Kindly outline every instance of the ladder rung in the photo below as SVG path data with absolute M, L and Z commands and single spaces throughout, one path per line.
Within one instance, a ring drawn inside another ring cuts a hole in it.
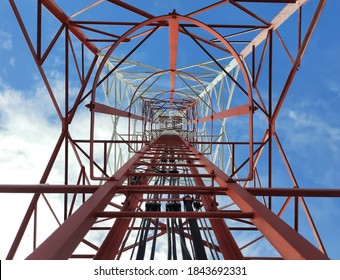
M 171 211 L 167 212 L 153 211 L 138 212 L 132 211 L 108 211 L 102 212 L 97 213 L 97 217 L 114 218 L 191 218 L 195 219 L 204 218 L 233 218 L 231 219 L 240 218 L 248 218 L 252 219 L 254 215 L 253 216 L 253 212 L 229 211 L 202 212 L 189 212 Z
M 168 160 L 199 160 L 199 158 L 197 157 L 165 157 L 167 158 L 163 157 L 155 156 L 154 157 L 146 156 L 141 156 L 141 158 L 146 159 L 151 159 Z
M 127 186 L 118 186 L 115 190 L 116 193 L 121 193 L 125 194 L 130 193 L 153 194 L 190 194 L 211 195 L 227 195 L 227 188 L 223 187 L 203 187 L 187 186 L 183 187 L 175 186 L 169 186 L 135 185 L 129 185 Z
M 138 162 L 134 164 L 136 165 L 140 165 L 151 166 L 156 166 L 154 167 L 161 166 L 175 166 L 192 167 L 203 167 L 207 166 L 203 164 L 198 164 L 180 163 L 158 163 L 142 162 Z
M 143 154 L 148 155 L 164 155 L 165 159 L 167 155 L 176 156 L 184 155 L 188 155 L 189 156 L 194 154 L 189 152 L 187 153 L 178 152 L 174 153 L 171 153 L 163 151 L 159 151 L 161 152 L 146 152 Z
M 160 177 L 191 177 L 196 178 L 194 177 L 207 178 L 213 178 L 216 176 L 213 174 L 196 174 L 178 173 L 166 173 L 148 172 L 139 173 L 137 172 L 131 172 L 126 175 L 131 176 L 136 176 L 141 177 L 141 176 Z

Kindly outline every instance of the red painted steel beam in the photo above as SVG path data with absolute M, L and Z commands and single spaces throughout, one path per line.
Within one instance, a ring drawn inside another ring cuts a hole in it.
M 150 151 L 143 154 L 148 155 L 165 155 L 165 159 L 166 157 L 166 155 L 170 155 L 177 156 L 177 159 L 180 159 L 181 156 L 190 156 L 193 154 L 186 152 L 172 151 L 166 154 L 164 154 L 164 149 L 163 152 L 162 152 L 155 150 L 150 150 Z
M 312 197 L 319 198 L 323 197 L 336 198 L 340 197 L 340 189 L 328 189 L 296 188 L 245 188 L 246 191 L 255 196 L 291 197 Z M 100 187 L 95 185 L 0 185 L 0 193 L 43 193 L 93 193 Z M 160 193 L 165 192 L 169 193 L 173 191 L 177 193 L 193 193 L 194 191 L 201 192 L 208 192 L 212 194 L 221 194 L 226 195 L 225 192 L 229 189 L 225 187 L 214 187 L 214 188 L 198 186 L 193 187 L 183 186 L 144 185 L 128 185 L 126 186 L 116 186 L 115 189 L 117 193 L 135 192 L 156 193 Z M 153 166 L 160 165 L 154 163 L 151 165 Z M 202 163 L 201 167 L 206 167 Z M 196 165 L 187 165 L 190 167 Z
M 148 172 L 141 173 L 135 172 L 131 172 L 127 174 L 130 176 L 139 176 L 144 175 L 142 176 L 157 177 L 184 177 L 188 178 L 192 177 L 211 178 L 215 177 L 214 176 L 214 174 L 197 174 L 179 173 L 166 173 Z M 179 158 L 178 158 L 176 159 L 181 159 Z
M 188 123 L 188 124 L 204 122 L 226 118 L 238 116 L 245 115 L 249 114 L 251 109 L 249 105 L 243 105 L 229 109 L 223 111 L 209 116 L 194 120 Z
M 160 156 L 156 157 L 144 156 L 140 157 L 143 159 L 151 159 L 153 158 L 159 160 L 157 159 L 161 160 L 165 160 L 163 159 L 170 160 L 197 160 L 200 158 L 196 157 L 183 157 L 185 156 L 177 157 L 164 157 Z
M 98 188 L 98 186 L 92 186 L 86 185 L 88 186 L 74 185 L 0 185 L 0 193 L 55 193 L 94 193 Z
M 166 190 L 162 189 L 156 190 L 158 189 L 145 189 L 139 188 L 141 189 L 135 188 L 137 189 L 126 190 L 128 189 L 121 189 L 117 190 L 117 193 L 122 194 L 128 195 L 133 194 L 184 194 L 190 194 L 195 195 L 193 194 L 204 195 L 226 195 L 226 193 L 221 190 L 219 191 L 212 191 L 207 188 L 203 190 L 196 190 L 193 188 L 184 190 L 175 188 L 173 190 L 167 189 Z
M 121 218 L 186 218 L 199 219 L 204 218 L 215 219 L 228 218 L 232 219 L 243 218 L 253 218 L 253 212 L 227 211 L 219 211 L 199 212 L 201 211 L 195 212 L 171 212 L 149 211 L 145 212 L 125 211 L 107 211 L 105 212 L 101 212 L 97 214 L 97 217 Z
M 193 145 L 200 145 L 198 144 L 205 145 L 210 144 L 215 145 L 213 144 L 228 145 L 249 145 L 249 142 L 245 142 L 239 141 L 241 142 L 229 141 L 219 141 L 215 140 L 214 142 L 206 141 L 194 141 L 196 142 L 190 141 L 189 143 Z M 253 142 L 254 145 L 262 145 L 265 143 L 263 142 Z
M 213 195 L 215 194 L 226 195 L 227 189 L 207 187 L 203 185 L 195 186 L 165 186 L 145 185 L 133 185 L 129 186 L 118 186 L 116 192 L 119 193 L 129 194 L 133 193 L 154 194 L 191 194 L 196 194 L 194 193 L 200 194 Z M 194 177 L 195 179 L 199 179 L 199 177 Z
M 161 166 L 168 167 L 205 167 L 205 165 L 201 164 L 195 164 L 177 163 L 158 163 L 142 162 L 138 162 L 134 165 L 143 166 L 153 166 L 157 167 Z
M 293 188 L 270 188 L 272 189 L 266 188 L 247 188 L 246 190 L 251 194 L 255 196 L 272 196 L 279 197 L 277 196 L 284 197 L 331 197 L 335 198 L 336 197 L 340 197 L 340 189 L 315 189 Z
M 178 43 L 179 21 L 174 12 L 173 18 L 169 19 L 169 33 L 170 61 L 170 109 L 172 110 L 173 105 L 173 101 L 175 90 L 176 71 L 177 69 L 177 61 Z
M 121 144 L 122 143 L 126 144 L 129 141 L 127 140 L 107 140 L 101 139 L 103 140 L 98 139 L 94 139 L 93 142 L 94 143 L 110 144 L 111 143 Z M 129 143 L 132 144 L 146 144 L 150 142 L 151 141 L 134 140 L 130 140 Z M 90 140 L 86 139 L 73 139 L 72 141 L 76 143 L 90 143 Z M 125 135 L 120 135 L 123 136 Z
M 88 104 L 85 106 L 88 108 L 91 110 L 92 110 L 97 113 L 107 114 L 117 116 L 125 117 L 143 121 L 145 120 L 143 117 L 136 115 L 126 111 L 120 110 L 110 106 L 95 102 L 94 103 Z
M 242 2 L 259 3 L 295 3 L 298 1 L 296 0 L 232 0 L 235 2 Z

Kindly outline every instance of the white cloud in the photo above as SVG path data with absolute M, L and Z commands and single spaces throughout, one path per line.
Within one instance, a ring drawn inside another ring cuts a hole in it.
M 35 92 L 30 93 L 36 98 L 29 98 L 29 93 L 16 90 L 0 81 L 0 143 L 1 151 L 0 156 L 1 184 L 35 184 L 39 182 L 41 176 L 56 140 L 58 133 L 58 126 L 53 122 L 48 121 L 48 117 L 52 115 L 47 109 L 46 99 L 38 99 L 37 96 L 41 95 L 41 88 L 37 87 Z M 26 210 L 31 199 L 32 195 L 28 194 L 21 195 L 15 194 L 0 194 L 0 212 L 2 224 L 6 224 L 6 232 L 2 235 L 1 240 L 0 259 L 5 258 Z M 23 246 L 19 250 L 17 255 L 23 258 L 32 250 L 32 222 L 24 238 Z M 40 208 L 42 215 L 52 216 L 43 204 Z M 41 232 L 49 231 L 54 227 L 49 227 Z M 41 234 L 38 238 L 42 237 L 46 234 Z M 12 213 L 8 216 L 6 213 Z
M 331 118 L 327 113 L 332 109 L 318 106 L 316 110 L 312 111 L 310 106 L 306 108 L 300 104 L 291 109 L 284 112 L 278 126 L 278 134 L 293 167 L 297 173 L 302 187 L 310 187 L 314 186 L 323 187 L 335 187 L 335 182 L 340 179 L 338 170 L 333 167 L 340 165 L 340 160 L 338 156 L 340 152 L 340 148 L 339 144 L 340 138 L 340 127 L 338 122 L 334 117 L 334 113 Z
M 0 184 L 38 184 L 56 143 L 61 131 L 61 126 L 49 96 L 43 84 L 38 81 L 33 90 L 25 92 L 17 90 L 0 80 L 0 145 L 1 149 L 0 158 L 1 179 Z M 0 194 L 0 219 L 7 227 L 6 232 L 1 236 L 0 259 L 5 258 L 18 228 L 31 199 L 32 195 L 28 194 L 23 195 L 13 194 Z M 38 204 L 39 214 L 38 242 L 43 241 L 58 225 L 41 197 Z M 83 139 L 88 139 L 89 123 L 89 111 L 83 107 L 79 107 L 74 122 L 70 127 L 71 134 L 74 138 Z M 110 140 L 112 130 L 112 122 L 110 116 L 98 114 L 96 118 L 96 135 Z M 63 183 L 64 157 L 62 149 L 53 167 L 48 183 Z M 30 225 L 21 245 L 16 257 L 24 259 L 32 250 L 32 221 Z M 50 73 L 51 86 L 62 107 L 64 85 L 61 76 L 57 73 Z M 70 184 L 75 183 L 79 173 L 79 166 L 70 147 L 70 164 L 69 168 L 70 178 Z M 57 195 L 50 195 L 48 199 L 60 220 L 63 212 L 62 199 Z M 127 125 L 126 120 L 121 119 L 118 131 L 126 133 Z M 86 166 L 87 160 L 84 156 L 80 155 Z M 126 147 L 122 153 L 127 154 Z M 103 147 L 97 147 L 98 152 Z M 77 90 L 71 89 L 72 94 Z M 12 215 L 5 215 L 8 211 Z
M 0 30 L 0 48 L 4 49 L 5 50 L 11 50 L 12 48 L 12 35 L 9 33 Z
M 331 81 L 328 81 L 328 88 L 331 92 L 336 93 L 340 98 L 340 84 L 337 82 L 333 80 L 329 80 Z
M 9 61 L 9 62 L 11 66 L 15 66 L 16 61 L 15 57 L 11 57 Z
M 1 123 L 0 128 L 0 143 L 1 149 L 0 160 L 0 164 L 2 171 L 1 183 L 8 183 L 13 182 L 15 177 L 17 183 L 33 183 L 38 181 L 43 169 L 52 150 L 52 146 L 57 136 L 57 128 L 56 124 L 50 123 L 45 116 L 48 112 L 44 103 L 47 100 L 28 99 L 24 93 L 7 86 L 2 83 L 0 87 L 0 106 L 2 109 L 0 113 L 0 119 Z M 41 93 L 34 92 L 35 96 Z
M 295 121 L 298 120 L 297 115 L 298 114 L 294 111 L 290 110 L 288 113 L 289 117 L 293 120 Z
M 289 109 L 288 114 L 289 118 L 294 121 L 292 126 L 289 128 L 304 133 L 304 140 L 308 139 L 309 140 L 316 139 L 317 135 L 328 140 L 327 141 L 340 141 L 340 128 L 330 125 L 328 122 L 321 118 L 307 114 L 307 113 L 290 110 Z

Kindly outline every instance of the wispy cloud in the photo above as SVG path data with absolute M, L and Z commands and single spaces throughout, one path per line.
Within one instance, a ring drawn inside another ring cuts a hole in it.
M 12 42 L 12 35 L 10 33 L 3 31 L 0 30 L 0 48 L 6 50 L 11 50 L 13 45 Z
M 26 92 L 16 89 L 6 83 L 0 77 L 0 143 L 1 151 L 0 156 L 1 184 L 38 184 L 61 131 L 61 125 L 56 115 L 51 101 L 43 84 L 37 80 L 33 89 Z M 0 258 L 4 260 L 30 201 L 32 195 L 2 194 L 0 198 L 0 213 L 2 221 L 7 225 L 6 233 L 0 240 L 7 245 L 0 248 Z M 76 115 L 74 121 L 70 128 L 70 133 L 74 139 L 89 139 L 89 111 L 82 106 Z M 40 226 L 38 243 L 44 240 L 58 225 L 42 198 L 39 203 L 39 225 L 45 224 L 43 230 Z M 96 133 L 95 137 L 107 139 L 111 138 L 113 124 L 110 116 L 99 114 L 96 118 Z M 48 181 L 51 184 L 63 183 L 64 163 L 64 152 L 58 156 Z M 62 106 L 64 84 L 60 76 L 56 73 L 51 73 L 51 86 Z M 32 231 L 28 230 L 18 253 L 19 258 L 25 257 L 32 251 Z M 75 183 L 79 173 L 79 165 L 76 161 L 74 156 L 70 155 L 69 177 L 71 183 Z M 49 195 L 48 200 L 56 211 L 61 221 L 63 207 L 62 203 L 63 199 L 56 195 Z M 122 118 L 117 129 L 121 133 L 127 133 L 127 120 Z M 126 158 L 128 153 L 126 147 L 122 147 L 123 158 Z M 96 147 L 96 151 L 102 156 L 102 147 Z M 3 215 L 9 208 L 12 216 Z M 86 166 L 87 160 L 84 156 L 80 155 Z M 77 90 L 71 88 L 71 93 Z M 112 162 L 115 155 L 111 155 Z M 76 208 L 82 203 L 78 202 Z
M 334 182 L 340 179 L 339 173 L 334 167 L 340 165 L 340 160 L 338 156 L 340 151 L 340 125 L 338 121 L 334 116 L 334 109 L 331 104 L 326 106 L 321 102 L 315 100 L 314 104 L 307 102 L 308 101 L 292 105 L 289 110 L 284 110 L 279 122 L 277 129 L 280 139 L 293 166 L 293 170 L 295 170 L 306 187 L 316 186 L 321 187 L 335 187 Z
M 16 61 L 15 57 L 11 57 L 9 61 L 9 62 L 11 66 L 15 66 Z
M 291 139 L 295 144 L 301 142 L 305 144 L 322 141 L 326 141 L 331 149 L 335 152 L 339 151 L 340 147 L 336 144 L 340 139 L 340 127 L 333 126 L 323 119 L 317 116 L 308 114 L 309 113 L 293 110 L 288 110 L 288 117 L 292 122 L 292 126 L 290 126 L 293 136 Z
M 46 104 L 47 99 L 41 98 L 30 99 L 27 93 L 14 89 L 0 80 L 0 144 L 1 150 L 0 157 L 1 179 L 1 184 L 34 184 L 38 183 L 47 161 L 52 151 L 52 145 L 55 143 L 58 131 L 56 124 L 48 120 L 49 112 L 46 108 L 51 108 Z M 2 245 L 0 251 L 0 258 L 4 259 L 7 253 L 31 199 L 32 195 L 2 194 L 0 197 L 0 207 L 2 223 L 6 224 L 6 232 L 2 237 Z M 33 231 L 29 230 L 25 235 L 23 244 L 20 248 L 17 255 L 23 258 L 32 250 L 32 243 L 28 241 L 32 239 Z M 44 203 L 39 205 L 39 217 L 43 216 L 47 217 L 51 221 L 53 217 Z M 42 229 L 39 238 L 45 238 L 57 225 L 56 221 L 48 223 L 50 229 Z M 37 87 L 35 91 L 31 93 L 35 98 L 41 94 L 41 88 Z M 5 211 L 10 211 L 11 215 L 4 215 Z
M 51 151 L 51 144 L 55 142 L 57 135 L 56 131 L 58 131 L 56 125 L 48 122 L 47 118 L 44 117 L 47 111 L 41 109 L 46 108 L 44 104 L 45 100 L 31 100 L 26 98 L 24 93 L 16 90 L 2 83 L 0 86 L 0 104 L 1 108 L 0 117 L 0 144 L 1 148 L 0 163 L 1 169 L 4 171 L 1 179 L 2 183 L 8 182 L 12 182 L 15 177 L 17 182 L 28 183 L 37 182 Z M 41 93 L 35 92 L 34 96 Z
M 331 92 L 336 93 L 339 98 L 340 96 L 340 85 L 337 81 L 333 80 L 329 80 L 328 83 L 328 88 Z

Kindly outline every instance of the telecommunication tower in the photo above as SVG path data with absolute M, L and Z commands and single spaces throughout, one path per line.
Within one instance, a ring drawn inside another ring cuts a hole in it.
M 163 6 L 139 1 L 102 0 L 84 1 L 36 0 L 34 6 L 31 2 L 8 0 L 11 6 L 55 109 L 55 117 L 60 123 L 60 134 L 38 185 L 0 185 L 1 192 L 34 194 L 6 258 L 13 259 L 31 222 L 33 230 L 33 250 L 26 259 L 68 259 L 72 258 L 105 259 L 329 259 L 304 197 L 340 197 L 338 190 L 300 188 L 276 130 L 276 122 L 325 4 L 326 0 L 277 0 L 181 1 L 165 11 Z M 39 203 L 47 204 L 56 227 L 43 239 L 38 231 L 47 224 L 38 220 Z M 280 161 L 290 182 L 285 188 L 275 176 L 274 164 Z M 62 94 L 52 87 L 51 69 L 62 73 L 64 87 Z M 301 231 L 300 222 L 301 216 L 308 221 L 315 240 L 307 240 Z M 63 178 L 52 178 L 56 160 L 61 158 L 63 162 Z M 56 196 L 63 207 L 52 207 Z M 53 64 L 56 58 L 62 61 L 62 66 Z

